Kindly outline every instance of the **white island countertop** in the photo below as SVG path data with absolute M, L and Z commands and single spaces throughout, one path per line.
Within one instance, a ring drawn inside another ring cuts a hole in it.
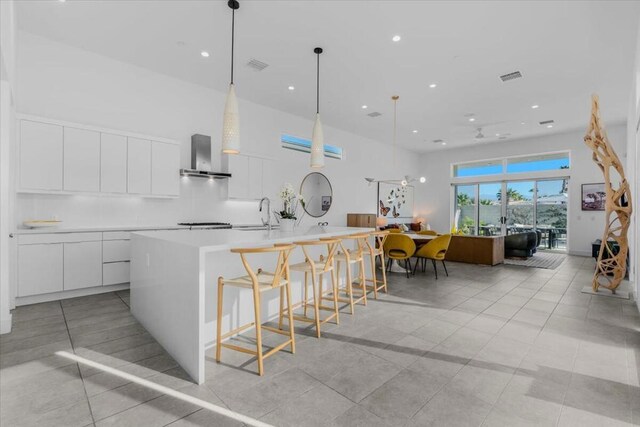
M 291 232 L 241 229 L 140 231 L 131 234 L 131 311 L 134 316 L 195 381 L 200 384 L 205 381 L 205 350 L 215 345 L 217 318 L 218 277 L 237 277 L 247 274 L 240 257 L 228 250 L 234 248 L 268 247 L 278 243 L 292 243 L 302 241 L 317 240 L 324 237 L 338 237 L 374 230 L 367 228 L 301 226 Z M 255 315 L 250 293 L 246 289 L 229 287 L 222 302 L 222 318 L 221 329 L 223 333 L 254 321 Z M 278 291 L 260 293 L 263 307 L 261 314 L 261 324 L 278 317 Z M 291 274 L 293 305 L 303 300 L 303 274 Z M 248 262 L 254 266 L 273 266 L 277 259 L 274 253 L 252 254 Z M 290 263 L 304 262 L 304 255 L 302 250 L 296 248 L 291 254 Z M 308 249 L 313 258 L 327 252 L 326 244 Z M 332 281 L 327 279 L 324 283 L 328 287 Z
M 226 250 L 233 248 L 269 246 L 278 243 L 283 243 L 306 240 L 314 240 L 326 237 L 347 235 L 362 232 L 369 232 L 373 230 L 368 228 L 303 226 L 291 232 L 284 232 L 277 229 L 270 230 L 250 230 L 234 229 L 200 230 L 196 232 L 185 230 L 149 231 L 138 232 L 133 234 L 178 244 L 198 248 L 203 252 Z

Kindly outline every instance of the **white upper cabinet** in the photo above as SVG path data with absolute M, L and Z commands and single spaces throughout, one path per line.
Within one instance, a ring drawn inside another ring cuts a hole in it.
M 64 127 L 64 185 L 63 187 L 65 191 L 74 191 L 97 192 L 100 190 L 100 133 L 91 130 L 77 129 L 69 127 Z
M 180 187 L 179 172 L 180 166 L 180 146 L 176 145 L 154 141 L 152 143 L 151 170 L 151 192 L 155 195 L 160 195 L 179 196 Z
M 263 196 L 263 159 L 255 157 L 248 157 L 248 179 L 249 183 L 248 188 L 248 199 L 261 199 Z
M 127 169 L 128 173 L 127 188 L 128 193 L 135 194 L 151 194 L 151 141 L 147 140 L 129 137 L 128 140 L 128 162 Z
M 100 191 L 107 193 L 127 193 L 127 137 L 113 134 L 101 133 L 100 158 L 100 177 Z
M 233 175 L 228 181 L 228 198 L 233 199 L 248 199 L 249 193 L 249 157 L 242 155 L 228 155 L 228 171 Z
M 274 162 L 268 159 L 256 156 L 246 155 L 228 155 L 228 172 L 233 175 L 228 181 L 228 199 L 234 199 L 257 200 L 265 196 L 270 197 L 274 196 L 272 189 L 272 177 L 271 168 Z
M 20 155 L 20 189 L 60 191 L 63 187 L 63 130 L 62 126 L 26 120 L 21 120 Z
M 17 192 L 59 194 L 85 193 L 90 194 L 129 194 L 146 197 L 178 197 L 180 192 L 180 145 L 177 141 L 100 128 L 25 115 L 19 115 L 20 132 L 18 152 L 19 162 Z

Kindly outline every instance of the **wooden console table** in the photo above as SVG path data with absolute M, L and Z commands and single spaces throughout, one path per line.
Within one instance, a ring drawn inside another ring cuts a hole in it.
M 476 264 L 492 265 L 502 264 L 504 261 L 504 236 L 469 236 L 453 235 L 445 259 L 448 261 L 462 262 Z

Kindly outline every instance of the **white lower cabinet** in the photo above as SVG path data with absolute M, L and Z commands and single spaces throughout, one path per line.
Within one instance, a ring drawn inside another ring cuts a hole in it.
M 64 290 L 70 290 L 98 286 L 102 285 L 102 241 L 92 241 L 86 242 L 64 243 Z
M 126 283 L 130 282 L 130 261 L 120 262 L 105 263 L 103 266 L 103 277 L 102 281 L 104 286 Z
M 55 244 L 38 244 L 22 245 L 18 246 L 18 279 L 17 296 L 22 297 L 61 291 L 63 290 L 63 243 L 57 243 Z

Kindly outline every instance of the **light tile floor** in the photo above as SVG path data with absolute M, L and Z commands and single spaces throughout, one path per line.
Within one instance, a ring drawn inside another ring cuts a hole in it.
M 211 350 L 207 355 L 207 383 L 197 387 L 130 314 L 128 291 L 20 307 L 14 311 L 14 332 L 0 337 L 0 422 L 2 426 L 36 425 L 41 426 L 215 426 L 240 425 L 238 421 L 54 354 L 62 349 L 276 426 L 451 426 L 474 425 L 499 426 L 540 425 L 587 426 L 640 424 L 640 317 L 633 302 L 581 294 L 580 289 L 590 282 L 594 264 L 590 258 L 570 257 L 555 271 L 510 266 L 486 267 L 450 263 L 450 277 L 435 279 L 431 270 L 408 279 L 400 274 L 390 274 L 390 293 L 357 309 L 355 317 L 342 313 L 340 326 L 327 325 L 320 340 L 300 324 L 295 356 L 282 351 L 265 362 L 266 376 L 255 376 L 256 364 L 250 357 L 225 349 L 222 364 L 216 364 Z M 274 344 L 281 336 L 267 337 L 267 344 Z M 238 340 L 250 341 L 251 334 Z

